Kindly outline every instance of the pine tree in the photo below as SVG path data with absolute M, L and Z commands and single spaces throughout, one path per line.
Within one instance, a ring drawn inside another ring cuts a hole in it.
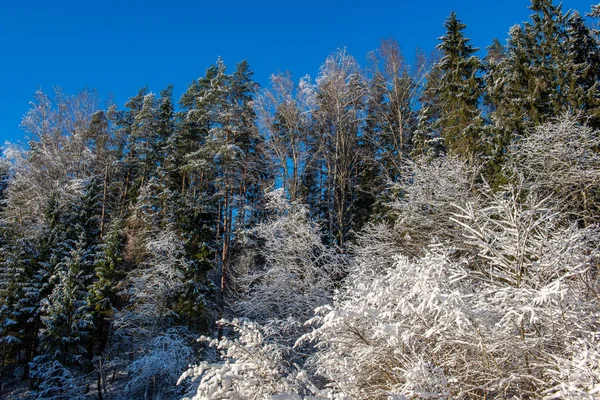
M 207 70 L 205 78 L 194 84 L 182 98 L 182 102 L 192 107 L 187 113 L 187 118 L 206 135 L 198 149 L 187 155 L 188 163 L 185 169 L 200 175 L 201 190 L 207 190 L 213 197 L 212 205 L 216 210 L 217 219 L 216 230 L 216 240 L 220 246 L 218 264 L 221 270 L 221 279 L 220 286 L 222 295 L 227 290 L 228 272 L 234 241 L 234 234 L 236 230 L 252 220 L 260 202 L 260 195 L 265 175 L 265 162 L 261 140 L 255 124 L 256 117 L 251 105 L 252 96 L 256 89 L 256 84 L 252 79 L 252 74 L 246 62 L 239 63 L 232 75 L 227 74 L 225 64 L 219 59 L 217 64 Z
M 146 143 L 143 129 L 138 125 L 136 128 L 136 121 L 144 105 L 144 100 L 148 94 L 148 88 L 146 87 L 140 89 L 137 95 L 129 99 L 125 104 L 126 110 L 117 110 L 115 106 L 109 110 L 109 118 L 111 123 L 115 125 L 115 139 L 118 149 L 118 153 L 122 156 L 120 160 L 120 167 L 123 178 L 120 183 L 119 197 L 121 213 L 122 214 L 137 196 L 144 172 L 143 167 L 143 160 L 147 151 Z
M 491 117 L 495 131 L 500 132 L 502 139 L 495 150 L 497 154 L 503 154 L 507 145 L 517 136 L 525 135 L 528 129 L 560 116 L 566 112 L 579 114 L 590 119 L 590 124 L 597 124 L 598 106 L 598 87 L 596 83 L 598 72 L 598 48 L 589 29 L 585 26 L 579 14 L 563 13 L 560 5 L 554 6 L 551 0 L 533 0 L 530 9 L 534 12 L 524 26 L 515 26 L 511 28 L 505 55 L 488 74 L 487 83 L 489 99 L 493 107 Z
M 42 315 L 41 319 L 42 325 L 40 340 L 41 350 L 66 366 L 74 363 L 83 364 L 86 360 L 81 357 L 87 353 L 86 343 L 89 339 L 89 335 L 93 328 L 93 319 L 88 300 L 89 294 L 85 282 L 89 280 L 90 259 L 85 255 L 87 250 L 84 241 L 79 241 L 67 257 L 55 266 L 50 283 L 53 287 L 48 296 L 42 300 L 41 307 Z
M 481 76 L 482 62 L 475 54 L 478 49 L 472 46 L 464 34 L 465 25 L 459 20 L 453 11 L 445 22 L 446 34 L 440 38 L 441 42 L 437 47 L 440 52 L 441 59 L 435 64 L 433 73 L 429 76 L 426 86 L 421 110 L 418 135 L 428 138 L 440 137 L 443 141 L 444 151 L 451 155 L 460 155 L 472 161 L 475 160 L 482 147 L 480 138 L 483 124 L 483 120 L 479 106 L 483 89 Z

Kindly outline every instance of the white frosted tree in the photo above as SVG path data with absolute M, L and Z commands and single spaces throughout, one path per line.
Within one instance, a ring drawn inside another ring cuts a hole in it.
M 303 77 L 297 85 L 288 74 L 273 74 L 271 78 L 271 86 L 261 92 L 254 103 L 258 118 L 260 128 L 267 139 L 265 145 L 279 169 L 278 177 L 282 179 L 282 185 L 288 193 L 290 198 L 295 200 L 300 197 L 302 186 L 302 177 L 306 167 L 312 165 L 317 152 L 309 152 L 311 139 L 312 115 L 315 105 L 315 94 L 313 85 L 308 77 Z
M 174 299 L 182 292 L 184 285 L 184 270 L 188 262 L 184 256 L 183 243 L 172 230 L 165 230 L 146 242 L 146 250 L 149 255 L 142 268 L 132 271 L 128 277 L 130 284 L 123 294 L 128 296 L 132 305 L 131 309 L 120 313 L 117 317 L 117 324 L 119 329 L 134 330 L 135 334 L 145 337 L 150 337 L 169 325 L 166 321 L 177 316 L 172 306 Z
M 429 246 L 424 256 L 411 259 L 392 250 L 388 255 L 392 267 L 381 268 L 380 257 L 374 259 L 366 252 L 359 254 L 344 288 L 334 299 L 333 305 L 322 307 L 312 322 L 316 329 L 302 338 L 316 343 L 319 350 L 311 360 L 317 372 L 326 378 L 333 390 L 354 399 L 403 398 L 458 398 L 475 396 L 501 398 L 562 393 L 561 374 L 571 379 L 578 390 L 591 396 L 596 389 L 593 382 L 594 370 L 577 343 L 593 344 L 600 326 L 598 319 L 598 291 L 595 265 L 600 254 L 597 249 L 600 236 L 596 228 L 583 229 L 568 223 L 544 201 L 523 200 L 518 189 L 488 195 L 480 201 L 455 206 L 455 212 L 447 215 L 463 239 L 463 256 L 457 257 L 452 248 L 440 243 Z M 577 367 L 565 368 L 571 359 L 578 360 L 585 372 L 578 375 Z
M 125 393 L 132 398 L 170 398 L 180 393 L 182 389 L 175 387 L 181 372 L 187 368 L 192 360 L 193 352 L 190 346 L 189 334 L 184 329 L 171 329 L 163 333 L 153 337 L 143 354 L 136 359 L 127 367 L 127 371 L 131 377 L 125 388 Z
M 22 225 L 28 222 L 39 223 L 44 215 L 44 208 L 51 196 L 55 195 L 61 206 L 66 206 L 77 197 L 77 187 L 82 186 L 82 181 L 88 179 L 94 175 L 92 168 L 93 155 L 87 141 L 88 129 L 91 119 L 99 104 L 97 93 L 84 91 L 74 96 L 67 96 L 57 89 L 52 97 L 40 91 L 36 93 L 30 109 L 22 119 L 21 125 L 30 140 L 27 147 L 11 145 L 5 150 L 6 157 L 12 161 L 11 169 L 12 181 L 7 190 L 8 198 L 6 213 L 7 220 Z
M 164 395 L 176 393 L 176 378 L 191 360 L 192 349 L 184 328 L 176 309 L 177 302 L 184 289 L 184 272 L 189 263 L 184 254 L 183 244 L 175 232 L 168 229 L 150 238 L 146 244 L 147 258 L 140 268 L 132 271 L 128 277 L 129 286 L 119 295 L 128 297 L 129 305 L 114 316 L 115 339 L 128 350 L 129 360 L 120 359 L 123 368 L 126 364 L 129 377 L 125 390 L 131 397 L 146 396 L 152 398 L 159 398 Z
M 313 309 L 330 301 L 336 281 L 344 272 L 344 258 L 337 253 L 335 249 L 326 247 L 320 238 L 320 227 L 309 219 L 307 207 L 300 203 L 287 201 L 283 188 L 267 193 L 267 209 L 272 215 L 268 220 L 247 231 L 247 237 L 253 240 L 253 248 L 243 261 L 237 264 L 235 272 L 236 293 L 232 300 L 232 306 L 237 314 L 261 323 L 271 320 L 283 320 L 290 318 L 299 321 L 303 321 L 312 315 Z
M 582 123 L 574 116 L 566 114 L 555 120 L 532 129 L 530 133 L 509 147 L 508 154 L 507 172 L 515 175 L 522 180 L 528 190 L 542 196 L 550 196 L 558 207 L 590 222 L 597 222 L 597 213 L 599 209 L 598 196 L 600 189 L 600 155 L 597 150 L 600 144 L 600 136 L 598 131 Z
M 340 49 L 326 59 L 316 80 L 316 108 L 313 114 L 316 125 L 315 141 L 318 161 L 313 168 L 317 169 L 321 180 L 318 196 L 323 199 L 320 205 L 323 210 L 323 218 L 326 222 L 330 242 L 344 248 L 352 234 L 352 230 L 355 226 L 357 208 L 359 169 L 362 155 L 360 147 L 362 130 L 365 120 L 364 104 L 366 96 L 365 82 L 355 59 L 347 53 L 345 49 Z
M 309 380 L 305 371 L 287 361 L 285 355 L 289 349 L 279 341 L 279 329 L 274 330 L 269 327 L 257 324 L 244 319 L 234 319 L 230 321 L 223 320 L 219 323 L 226 325 L 236 333 L 237 337 L 233 339 L 224 338 L 216 339 L 201 337 L 200 341 L 208 342 L 208 345 L 218 351 L 220 360 L 215 363 L 204 361 L 186 371 L 179 379 L 180 384 L 191 378 L 192 384 L 187 400 L 220 400 L 224 399 L 237 400 L 264 399 L 295 400 L 306 398 L 318 399 L 312 396 L 320 392 Z
M 460 248 L 462 239 L 453 222 L 449 220 L 450 213 L 454 211 L 452 203 L 461 204 L 478 201 L 475 194 L 477 170 L 466 162 L 456 157 L 447 156 L 432 159 L 422 158 L 406 163 L 403 169 L 403 178 L 396 186 L 395 191 L 400 194 L 397 199 L 389 204 L 392 215 L 396 216 L 393 230 L 396 234 L 395 240 L 402 249 L 402 253 L 411 256 L 422 255 L 426 246 L 432 242 L 438 241 L 449 244 L 455 248 Z M 366 239 L 363 234 L 362 241 Z

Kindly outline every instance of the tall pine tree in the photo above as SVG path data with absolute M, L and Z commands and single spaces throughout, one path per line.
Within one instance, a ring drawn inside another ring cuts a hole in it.
M 483 90 L 481 74 L 482 62 L 475 54 L 478 49 L 472 46 L 464 33 L 466 25 L 457 19 L 456 13 L 452 12 L 444 24 L 446 31 L 445 35 L 440 38 L 441 42 L 437 47 L 440 52 L 441 59 L 435 64 L 426 85 L 419 117 L 418 140 L 424 143 L 424 138 L 440 138 L 445 152 L 452 155 L 459 155 L 473 161 L 482 149 L 480 138 L 483 125 L 483 120 L 479 106 Z

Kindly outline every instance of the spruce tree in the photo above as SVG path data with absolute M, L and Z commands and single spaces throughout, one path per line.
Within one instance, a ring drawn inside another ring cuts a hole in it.
M 591 124 L 597 125 L 599 100 L 597 80 L 598 74 L 598 49 L 591 32 L 577 13 L 571 15 L 563 12 L 560 5 L 556 6 L 551 0 L 533 0 L 530 9 L 534 12 L 525 24 L 511 28 L 504 56 L 488 74 L 487 81 L 488 98 L 493 107 L 491 118 L 495 130 L 503 138 L 495 150 L 497 154 L 503 154 L 507 145 L 516 137 L 526 135 L 529 129 L 568 112 L 587 118 Z
M 567 21 L 565 47 L 567 51 L 567 68 L 568 84 L 565 90 L 565 102 L 573 114 L 581 114 L 588 125 L 596 128 L 600 128 L 600 88 L 599 84 L 600 76 L 600 44 L 594 37 L 592 32 L 578 12 L 574 12 Z
M 41 350 L 60 362 L 64 365 L 83 364 L 86 360 L 83 356 L 87 353 L 86 345 L 93 327 L 92 311 L 88 304 L 89 293 L 85 284 L 89 279 L 90 260 L 86 255 L 87 250 L 84 241 L 78 241 L 64 260 L 55 266 L 50 283 L 53 287 L 48 296 L 42 300 L 42 326 L 40 340 Z
M 441 58 L 434 67 L 434 72 L 427 81 L 420 117 L 419 135 L 432 138 L 439 137 L 443 140 L 443 146 L 446 153 L 453 155 L 460 155 L 473 161 L 481 150 L 480 136 L 483 124 L 483 119 L 479 108 L 483 87 L 480 75 L 482 66 L 482 62 L 475 54 L 478 49 L 472 46 L 463 31 L 467 26 L 457 19 L 456 13 L 452 12 L 444 24 L 446 31 L 445 35 L 440 38 L 441 42 L 437 47 L 440 52 Z
M 92 313 L 95 329 L 92 341 L 96 343 L 100 351 L 103 351 L 108 337 L 111 320 L 117 307 L 122 306 L 119 302 L 117 286 L 118 282 L 123 276 L 122 266 L 123 262 L 123 249 L 124 245 L 123 230 L 123 221 L 119 219 L 114 219 L 111 223 L 103 241 L 98 245 L 96 254 L 94 256 L 94 272 L 95 276 L 92 283 L 88 288 L 89 292 L 88 305 Z

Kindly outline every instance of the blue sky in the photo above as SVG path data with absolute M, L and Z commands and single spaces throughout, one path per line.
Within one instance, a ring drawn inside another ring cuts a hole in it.
M 28 1 L 6 0 L 0 9 L 0 52 L 2 59 L 0 66 L 0 143 L 23 140 L 24 133 L 19 128 L 20 121 L 37 87 L 51 93 L 53 87 L 60 86 L 67 93 L 75 93 L 84 88 L 96 88 L 104 99 L 112 95 L 119 106 L 146 84 L 155 93 L 173 83 L 176 100 L 192 80 L 198 78 L 220 55 L 229 67 L 246 58 L 255 73 L 255 79 L 264 86 L 273 72 L 290 70 L 297 79 L 307 74 L 314 76 L 327 55 L 343 46 L 364 65 L 367 52 L 377 48 L 381 39 L 394 37 L 408 57 L 418 48 L 431 52 L 444 32 L 443 21 L 453 9 L 467 26 L 466 33 L 476 47 L 486 48 L 496 36 L 504 43 L 510 26 L 527 20 L 530 13 L 528 0 L 461 0 L 329 1 L 325 0 L 281 1 L 197 1 L 111 0 L 99 2 L 83 1 Z M 563 8 L 588 12 L 593 1 L 564 0 Z

